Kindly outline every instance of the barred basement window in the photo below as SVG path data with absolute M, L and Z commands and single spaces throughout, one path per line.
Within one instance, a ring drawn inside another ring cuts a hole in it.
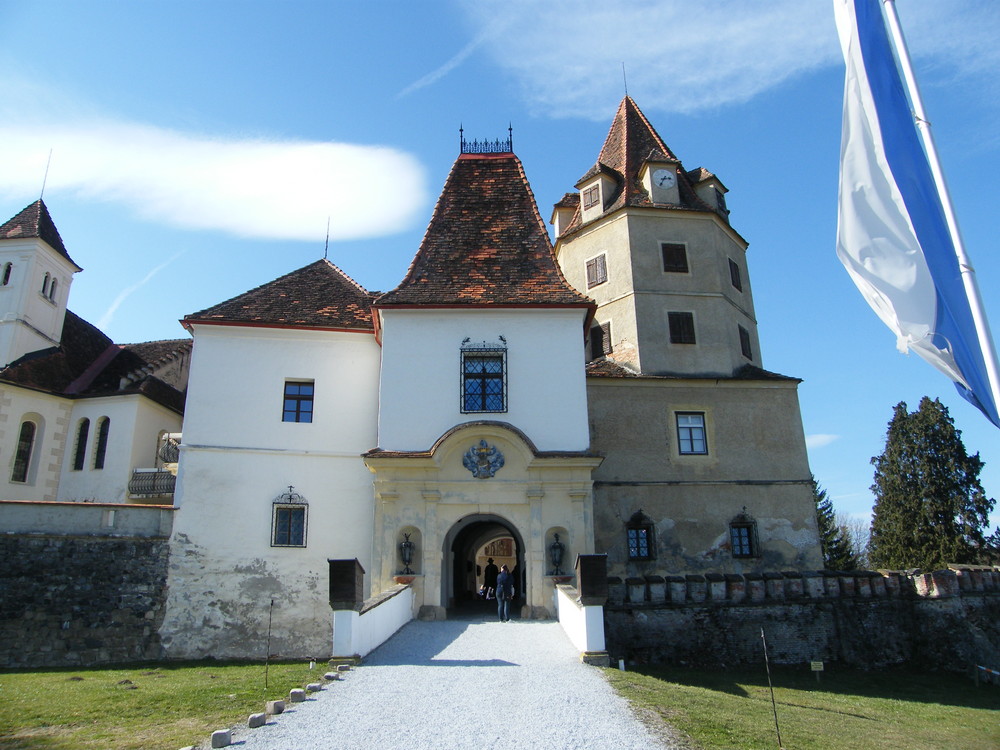
M 289 485 L 288 490 L 277 497 L 272 504 L 272 525 L 271 546 L 278 547 L 307 547 L 307 517 L 308 503 L 302 495 L 295 491 L 293 486 Z
M 629 520 L 626 525 L 626 534 L 629 560 L 650 560 L 655 558 L 654 526 L 651 519 L 646 516 L 639 509 Z
M 587 287 L 588 289 L 606 282 L 608 278 L 606 256 L 603 254 L 591 259 L 586 262 L 586 269 Z
M 738 326 L 741 349 L 743 356 L 751 360 L 753 359 L 750 336 L 749 331 L 742 326 Z
M 506 392 L 506 349 L 496 345 L 469 345 L 466 339 L 461 352 L 462 382 L 461 405 L 461 413 L 476 413 L 480 412 L 501 413 L 507 411 Z
M 743 511 L 734 518 L 729 524 L 732 555 L 736 558 L 752 558 L 759 557 L 759 544 L 757 536 L 757 522 L 747 513 L 745 505 Z
M 685 245 L 673 243 L 661 243 L 661 250 L 664 272 L 679 273 L 689 273 L 689 268 Z
M 591 354 L 591 359 L 598 359 L 613 352 L 611 333 L 611 325 L 610 321 L 592 327 L 590 332 Z
M 694 324 L 693 313 L 687 312 L 668 312 L 668 319 L 670 343 L 675 344 L 695 344 L 696 340 Z
M 736 262 L 729 258 L 729 266 L 732 286 L 739 291 L 742 291 L 742 284 L 740 268 Z
M 310 423 L 313 421 L 314 387 L 314 381 L 286 381 L 284 386 L 283 409 L 282 422 Z

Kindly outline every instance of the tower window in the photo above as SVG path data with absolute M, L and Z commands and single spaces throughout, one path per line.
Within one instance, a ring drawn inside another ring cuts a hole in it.
M 286 381 L 284 385 L 283 412 L 282 421 L 287 422 L 312 423 L 313 419 L 314 391 L 314 381 Z
M 583 190 L 582 195 L 582 201 L 584 210 L 589 209 L 597 205 L 600 201 L 600 189 L 599 184 L 595 184 Z
M 29 468 L 33 450 L 36 433 L 36 424 L 31 421 L 24 421 L 21 425 L 17 445 L 15 452 L 11 477 L 11 482 L 25 483 L 28 479 Z
M 689 268 L 685 245 L 673 243 L 661 243 L 661 250 L 664 272 L 677 273 L 689 273 Z
M 668 312 L 668 318 L 670 343 L 675 344 L 695 344 L 696 342 L 693 313 L 687 312 Z
M 683 455 L 704 455 L 708 453 L 704 413 L 678 413 L 676 417 L 678 446 L 679 453 Z
M 506 350 L 462 349 L 462 396 L 461 409 L 462 413 L 492 412 L 503 412 L 507 411 L 506 402 L 505 364 Z
M 590 332 L 591 348 L 591 359 L 596 359 L 609 354 L 613 351 L 611 336 L 610 321 L 592 327 Z
M 735 517 L 729 524 L 731 549 L 733 558 L 754 558 L 760 556 L 756 521 L 749 515 L 744 507 L 742 512 Z
M 90 423 L 89 419 L 82 419 L 79 425 L 74 457 L 73 469 L 77 471 L 83 470 L 85 465 L 85 457 L 89 433 L 89 429 Z
M 742 291 L 742 284 L 740 268 L 734 260 L 729 259 L 729 266 L 732 286 L 739 291 Z
M 741 349 L 743 356 L 752 361 L 753 358 L 750 335 L 749 331 L 742 326 L 738 326 Z
M 54 301 L 56 292 L 57 285 L 57 281 L 54 277 L 51 281 L 49 288 L 48 297 L 49 301 Z
M 588 289 L 606 282 L 608 278 L 607 269 L 606 256 L 603 254 L 591 259 L 586 262 L 586 267 L 587 287 Z
M 97 439 L 94 458 L 94 469 L 100 470 L 104 468 L 107 450 L 110 426 L 110 419 L 107 417 L 102 417 L 98 420 L 97 433 Z
M 47 298 L 49 291 L 50 273 L 45 273 L 43 278 L 43 282 L 41 290 L 41 294 Z

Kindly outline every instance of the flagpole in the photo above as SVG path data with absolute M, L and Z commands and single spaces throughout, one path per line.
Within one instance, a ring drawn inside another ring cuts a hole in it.
M 929 122 L 925 113 L 900 23 L 896 11 L 894 0 L 882 0 L 896 54 L 906 83 L 915 121 L 941 201 L 947 223 L 955 249 L 963 284 L 965 289 L 983 356 L 995 407 L 1000 410 L 1000 365 L 979 289 L 974 268 L 965 250 L 943 171 L 938 157 Z

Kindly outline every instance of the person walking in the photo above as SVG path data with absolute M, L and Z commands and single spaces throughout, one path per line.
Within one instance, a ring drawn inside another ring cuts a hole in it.
M 513 598 L 514 585 L 514 580 L 505 563 L 500 569 L 496 584 L 496 593 L 498 605 L 498 615 L 500 622 L 507 622 L 510 618 L 510 603 Z

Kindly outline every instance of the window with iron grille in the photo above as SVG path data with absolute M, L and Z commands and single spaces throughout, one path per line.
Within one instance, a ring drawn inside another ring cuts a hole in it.
M 97 438 L 94 456 L 94 469 L 100 470 L 104 468 L 106 458 L 110 426 L 110 419 L 107 417 L 102 417 L 98 420 L 97 431 Z
M 733 260 L 729 258 L 729 266 L 732 286 L 739 291 L 742 291 L 742 282 L 740 269 L 738 264 Z
M 742 326 L 738 326 L 741 349 L 743 356 L 751 360 L 753 359 L 750 335 L 749 331 Z
M 679 453 L 683 455 L 704 455 L 708 453 L 704 413 L 677 413 L 676 417 L 678 446 Z
M 24 421 L 21 425 L 17 445 L 14 456 L 11 478 L 11 482 L 25 483 L 28 479 L 28 474 L 36 433 L 36 426 L 34 422 Z
M 695 344 L 696 342 L 693 312 L 668 312 L 668 318 L 670 343 L 675 344 Z
M 588 209 L 598 204 L 600 200 L 600 189 L 598 184 L 596 184 L 583 190 L 582 200 L 584 209 Z
M 313 419 L 314 389 L 314 381 L 286 381 L 284 387 L 283 410 L 282 422 L 290 422 L 311 423 Z
M 89 419 L 82 419 L 79 425 L 75 449 L 73 470 L 79 471 L 84 469 L 85 465 L 85 457 L 89 433 L 89 429 L 90 423 Z
M 597 359 L 612 353 L 611 325 L 610 321 L 592 327 L 590 332 L 591 346 L 591 359 Z
M 628 548 L 628 560 L 650 560 L 655 558 L 655 543 L 653 522 L 639 510 L 626 522 L 626 536 Z
M 587 285 L 588 289 L 606 282 L 608 278 L 607 269 L 606 256 L 603 254 L 591 259 L 586 262 L 586 269 Z
M 507 412 L 506 395 L 506 350 L 469 348 L 462 351 L 462 378 L 461 411 L 465 413 L 489 412 L 498 413 Z
M 737 558 L 752 558 L 761 556 L 757 532 L 757 524 L 744 507 L 741 513 L 731 520 L 729 526 L 732 557 Z
M 293 505 L 282 503 L 273 503 L 272 539 L 271 546 L 296 547 L 306 547 L 307 516 L 307 505 Z
M 674 243 L 661 243 L 661 250 L 664 272 L 679 273 L 689 273 L 689 268 L 685 245 Z

